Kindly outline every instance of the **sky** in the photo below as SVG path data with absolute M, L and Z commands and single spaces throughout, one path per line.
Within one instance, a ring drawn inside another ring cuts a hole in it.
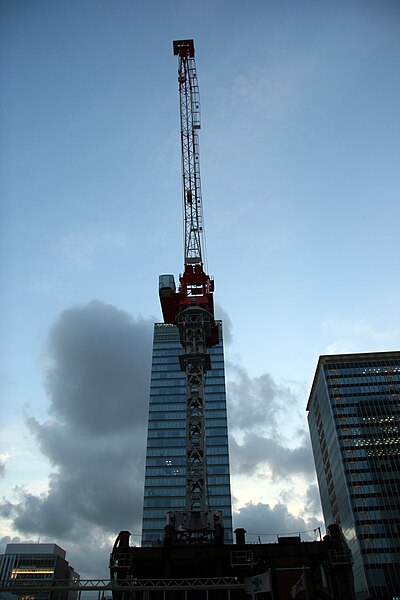
M 315 539 L 313 528 L 324 528 L 310 445 L 305 408 L 317 361 L 320 354 L 400 349 L 399 209 L 400 4 L 395 0 L 253 0 L 153 1 L 117 0 L 3 0 L 0 4 L 1 118 L 0 167 L 1 224 L 0 359 L 1 410 L 0 435 L 0 553 L 9 540 L 58 542 L 82 577 L 107 577 L 108 554 L 120 529 L 130 529 L 133 543 L 140 543 L 145 445 L 153 322 L 160 321 L 158 274 L 182 272 L 183 260 L 177 59 L 172 54 L 172 40 L 194 38 L 201 102 L 200 158 L 209 274 L 214 275 L 217 316 L 224 320 L 234 526 L 247 528 L 250 540 L 275 541 L 277 533 L 305 532 L 305 539 Z

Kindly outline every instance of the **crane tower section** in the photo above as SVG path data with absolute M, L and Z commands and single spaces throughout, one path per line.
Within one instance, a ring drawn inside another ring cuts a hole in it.
M 184 232 L 184 272 L 180 277 L 177 291 L 173 275 L 160 275 L 159 294 L 165 323 L 177 325 L 184 352 L 180 357 L 180 366 L 186 375 L 186 501 L 185 510 L 168 513 L 165 534 L 165 542 L 184 541 L 221 541 L 223 537 L 222 512 L 208 510 L 206 450 L 205 443 L 205 382 L 206 372 L 211 366 L 208 348 L 217 344 L 219 339 L 218 326 L 215 322 L 213 300 L 214 282 L 204 270 L 202 241 L 203 237 L 203 222 L 199 154 L 200 105 L 193 40 L 173 41 L 173 50 L 179 61 L 178 76 L 180 107 Z

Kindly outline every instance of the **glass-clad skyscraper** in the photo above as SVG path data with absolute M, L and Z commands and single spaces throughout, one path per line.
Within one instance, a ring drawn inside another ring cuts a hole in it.
M 400 595 L 400 351 L 359 354 L 320 356 L 307 407 L 310 432 L 324 516 L 326 525 L 336 523 L 340 525 L 352 551 L 354 563 L 353 567 L 357 599 L 380 598 L 391 599 Z
M 154 330 L 146 462 L 142 538 L 142 546 L 149 546 L 163 539 L 167 512 L 185 509 L 186 411 L 186 388 L 185 373 L 180 370 L 179 355 L 184 352 L 179 338 L 179 331 L 175 325 L 156 323 Z M 222 325 L 219 321 L 220 342 L 209 350 L 212 368 L 206 372 L 205 395 L 207 479 L 208 502 L 210 510 L 217 509 L 222 511 L 224 520 L 224 535 L 225 543 L 232 543 L 232 525 L 230 479 L 226 401 Z

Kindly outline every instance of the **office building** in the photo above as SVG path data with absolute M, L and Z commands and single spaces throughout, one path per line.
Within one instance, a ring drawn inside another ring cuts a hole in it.
M 373 353 L 320 356 L 307 406 L 309 426 L 324 516 L 326 525 L 336 523 L 340 525 L 352 552 L 356 594 L 358 599 L 377 598 L 392 599 L 400 595 L 400 352 Z
M 147 445 L 144 496 L 142 546 L 148 546 L 163 540 L 167 512 L 183 510 L 185 506 L 186 416 L 186 377 L 179 364 L 179 355 L 184 352 L 181 344 L 177 327 L 169 324 L 155 324 L 154 331 Z M 207 483 L 209 509 L 218 509 L 223 512 L 224 524 L 224 539 L 226 543 L 232 543 L 232 523 L 226 401 L 222 331 L 222 325 L 219 321 L 220 340 L 217 345 L 209 349 L 212 369 L 207 371 L 205 389 Z
M 73 582 L 79 580 L 79 576 L 69 564 L 66 558 L 66 552 L 59 545 L 46 543 L 11 543 L 6 546 L 5 553 L 0 556 L 0 580 L 10 580 L 20 587 L 26 584 L 27 590 L 22 591 L 11 589 L 12 595 L 23 600 L 73 600 L 77 595 L 76 593 L 57 590 L 51 591 L 45 588 L 56 580 L 67 580 Z M 37 590 L 28 587 L 32 584 L 42 586 Z

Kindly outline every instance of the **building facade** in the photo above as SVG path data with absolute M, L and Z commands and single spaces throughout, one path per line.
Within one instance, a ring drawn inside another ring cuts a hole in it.
M 42 588 L 53 581 L 58 580 L 78 581 L 80 577 L 69 564 L 66 558 L 66 551 L 56 544 L 38 543 L 11 543 L 6 546 L 5 553 L 0 556 L 0 580 L 11 580 L 19 588 L 33 584 L 38 585 L 40 589 L 15 590 L 11 587 L 12 596 L 25 600 L 50 600 L 54 599 L 61 600 L 72 600 L 78 595 L 73 592 L 64 592 L 57 590 L 52 592 Z
M 373 353 L 320 356 L 307 406 L 308 419 L 324 517 L 326 525 L 336 523 L 340 525 L 352 552 L 356 594 L 358 599 L 376 598 L 389 599 L 400 597 L 400 352 L 381 352 Z
M 180 370 L 179 357 L 183 352 L 177 327 L 169 324 L 155 324 L 154 331 L 148 428 L 145 479 L 142 538 L 142 546 L 150 546 L 163 539 L 167 512 L 185 509 L 186 414 L 186 390 L 185 373 Z M 207 371 L 205 389 L 207 484 L 209 508 L 221 510 L 224 518 L 224 535 L 226 543 L 232 543 L 232 524 L 229 459 L 223 345 L 222 336 L 222 326 L 219 322 L 220 334 L 220 342 L 209 350 L 211 361 L 211 370 Z

